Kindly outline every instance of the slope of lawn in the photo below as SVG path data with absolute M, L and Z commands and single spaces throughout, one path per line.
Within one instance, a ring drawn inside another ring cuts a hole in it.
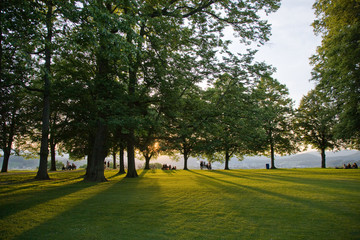
M 109 181 L 104 183 L 91 183 L 82 181 L 83 171 L 50 173 L 51 181 L 33 181 L 35 173 L 16 173 L 0 174 L 0 239 L 221 239 L 337 239 L 360 239 L 360 170 L 344 169 L 282 169 L 278 170 L 183 171 L 167 171 L 157 170 L 139 171 L 139 178 L 128 179 L 114 171 L 105 171 Z

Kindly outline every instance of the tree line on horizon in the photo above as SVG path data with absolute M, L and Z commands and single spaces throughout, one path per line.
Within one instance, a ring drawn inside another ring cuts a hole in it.
M 5 0 L 0 3 L 1 18 L 0 41 L 1 45 L 0 56 L 1 91 L 0 96 L 1 137 L 0 146 L 4 153 L 2 171 L 6 172 L 11 150 L 18 152 L 40 152 L 40 161 L 36 179 L 49 179 L 47 168 L 48 156 L 50 152 L 51 170 L 56 170 L 55 151 L 68 153 L 72 159 L 81 159 L 87 156 L 86 181 L 105 181 L 104 170 L 104 160 L 108 155 L 120 156 L 120 174 L 125 173 L 123 152 L 127 152 L 127 177 L 137 177 L 135 162 L 136 152 L 145 159 L 145 168 L 149 168 L 150 160 L 160 154 L 171 155 L 182 153 L 186 170 L 189 156 L 202 156 L 212 161 L 224 161 L 227 170 L 230 157 L 259 154 L 271 156 L 271 167 L 275 168 L 275 154 L 289 154 L 299 150 L 301 143 L 310 144 L 322 151 L 322 167 L 325 167 L 325 150 L 343 146 L 359 149 L 359 105 L 358 54 L 351 57 L 343 64 L 329 61 L 336 37 L 322 43 L 312 61 L 314 66 L 313 77 L 318 83 L 316 88 L 303 98 L 298 109 L 294 109 L 293 103 L 285 86 L 271 76 L 275 70 L 270 65 L 253 61 L 255 52 L 249 49 L 240 54 L 231 53 L 228 49 L 231 42 L 224 38 L 224 31 L 231 28 L 244 49 L 253 43 L 263 44 L 268 40 L 271 28 L 267 22 L 259 17 L 260 12 L 272 13 L 280 7 L 280 0 L 234 1 L 192 0 L 188 1 L 164 0 L 81 0 L 77 1 L 35 0 L 31 1 Z M 329 34 L 326 16 L 333 16 L 334 12 L 324 13 L 326 1 L 317 1 L 314 5 L 318 18 L 314 23 L 315 30 L 325 38 Z M 345 63 L 354 69 L 344 76 Z M 351 35 L 343 38 L 358 38 L 354 29 Z M 338 76 L 334 77 L 335 70 L 341 71 Z M 342 11 L 349 7 L 344 2 Z M 341 61 L 333 56 L 333 61 Z

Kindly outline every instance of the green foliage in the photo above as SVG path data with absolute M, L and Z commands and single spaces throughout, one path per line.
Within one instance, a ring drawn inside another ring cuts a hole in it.
M 82 165 L 78 168 L 81 169 L 86 169 L 87 168 L 87 164 L 83 164 L 85 165 Z
M 296 152 L 297 148 L 297 140 L 293 128 L 293 121 L 294 117 L 293 106 L 293 102 L 289 95 L 288 90 L 285 85 L 281 84 L 269 75 L 265 75 L 260 81 L 256 89 L 256 93 L 260 110 L 260 116 L 262 123 L 262 127 L 265 133 L 260 151 L 266 155 L 271 156 L 272 168 L 275 168 L 274 159 L 276 154 L 282 155 Z
M 158 140 L 166 151 L 179 150 L 186 151 L 188 155 L 197 151 L 195 147 L 203 129 L 202 109 L 196 107 L 199 102 L 202 107 L 201 92 L 196 85 L 203 81 L 212 82 L 226 72 L 236 77 L 248 75 L 250 66 L 247 60 L 239 60 L 226 50 L 230 42 L 223 38 L 225 29 L 232 28 L 241 43 L 248 44 L 255 42 L 262 44 L 267 40 L 270 33 L 270 25 L 259 17 L 259 13 L 276 11 L 280 4 L 280 0 L 234 1 L 102 1 L 78 1 L 28 1 L 24 4 L 20 1 L 5 1 L 2 5 L 2 34 L 5 45 L 1 44 L 1 74 L 6 75 L 11 72 L 5 69 L 16 69 L 25 73 L 23 79 L 19 75 L 13 76 L 24 87 L 35 91 L 28 94 L 32 96 L 33 115 L 30 130 L 33 141 L 39 142 L 40 129 L 42 130 L 41 159 L 46 160 L 47 153 L 48 127 L 50 131 L 50 146 L 68 152 L 74 159 L 88 156 L 90 169 L 97 169 L 102 176 L 100 164 L 110 151 L 117 148 L 120 142 L 123 147 L 126 139 L 130 172 L 136 175 L 134 164 L 134 151 L 136 147 L 148 156 L 153 154 L 146 150 Z M 16 61 L 7 58 L 10 53 L 3 51 L 6 45 L 11 45 Z M 42 106 L 46 106 L 42 124 L 39 118 Z M 186 111 L 183 116 L 179 109 Z M 45 104 L 39 104 L 44 99 Z
M 317 50 L 317 54 L 310 59 L 313 66 L 313 78 L 326 92 L 336 104 L 339 115 L 339 122 L 336 127 L 335 131 L 336 137 L 348 141 L 350 147 L 360 150 L 360 107 L 360 80 L 359 82 L 360 70 L 359 66 L 360 58 L 360 47 L 359 43 L 360 39 L 360 3 L 356 0 L 337 0 L 333 1 L 321 0 L 317 0 L 313 6 L 317 17 L 313 24 L 315 32 L 322 36 L 322 43 Z
M 62 162 L 58 161 L 54 162 L 56 163 L 56 170 L 63 170 L 61 169 L 65 166 L 64 165 Z M 50 160 L 47 165 L 48 170 L 50 170 L 51 166 Z
M 206 154 L 211 156 L 211 155 L 216 154 L 211 158 L 214 160 L 217 153 L 221 152 L 225 155 L 223 159 L 228 161 L 231 156 L 236 155 L 241 156 L 245 154 L 250 154 L 254 149 L 252 145 L 253 141 L 252 140 L 257 138 L 257 121 L 253 121 L 255 105 L 251 95 L 251 89 L 247 88 L 241 80 L 227 74 L 223 74 L 215 83 L 214 89 L 209 89 L 207 94 L 210 98 L 211 104 L 210 108 L 214 109 L 206 127 L 207 137 L 205 134 L 207 141 L 206 140 L 207 149 Z
M 334 128 L 337 122 L 337 112 L 333 101 L 323 92 L 317 88 L 317 89 L 312 90 L 305 96 L 303 98 L 297 111 L 296 128 L 302 139 L 306 145 L 310 144 L 315 148 L 320 150 L 333 149 L 338 146 L 338 142 L 334 134 Z
M 34 30 L 36 21 L 33 15 L 32 8 L 34 4 L 30 2 L 23 3 L 22 1 L 2 1 L 0 7 L 1 14 L 0 19 L 0 80 L 0 148 L 4 153 L 5 162 L 3 162 L 2 171 L 7 172 L 8 158 L 14 145 L 15 137 L 25 135 L 27 122 L 31 119 L 29 112 L 29 101 L 30 97 L 25 90 L 25 85 L 29 84 L 35 65 L 31 60 L 31 53 L 35 49 L 31 44 L 27 44 L 34 35 Z
M 50 173 L 51 181 L 33 181 L 34 173 L 19 174 L 13 173 L 0 175 L 0 239 L 7 239 L 116 239 L 120 237 L 126 239 L 288 239 L 358 239 L 360 235 L 358 227 L 360 223 L 360 207 L 358 203 L 360 196 L 360 171 L 355 169 L 294 169 L 273 171 L 263 170 L 199 171 L 139 171 L 139 179 L 128 179 L 121 175 L 117 175 L 117 170 L 105 171 L 108 182 L 96 184 L 82 181 L 84 171 Z

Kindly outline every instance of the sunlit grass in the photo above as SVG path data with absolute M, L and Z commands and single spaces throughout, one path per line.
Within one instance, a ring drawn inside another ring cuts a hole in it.
M 35 173 L 0 175 L 0 239 L 360 239 L 360 170 L 323 169 L 303 169 L 299 170 L 270 170 L 188 171 L 139 171 L 140 178 L 128 179 L 114 171 L 105 171 L 109 181 L 104 183 L 93 183 L 83 182 L 81 176 L 84 172 L 68 172 L 50 173 L 50 181 L 33 181 Z

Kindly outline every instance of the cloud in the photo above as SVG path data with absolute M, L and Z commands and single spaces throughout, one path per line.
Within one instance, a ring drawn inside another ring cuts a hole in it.
M 276 67 L 277 72 L 274 77 L 289 88 L 290 96 L 299 104 L 301 97 L 314 87 L 314 83 L 309 81 L 311 78 L 311 67 L 309 63 L 309 58 L 316 52 L 316 48 L 320 43 L 320 38 L 314 35 L 311 24 L 315 18 L 313 9 L 312 8 L 313 0 L 283 0 L 281 8 L 277 12 L 270 15 L 267 18 L 272 27 L 272 35 L 268 43 L 258 49 L 257 61 L 264 61 Z

